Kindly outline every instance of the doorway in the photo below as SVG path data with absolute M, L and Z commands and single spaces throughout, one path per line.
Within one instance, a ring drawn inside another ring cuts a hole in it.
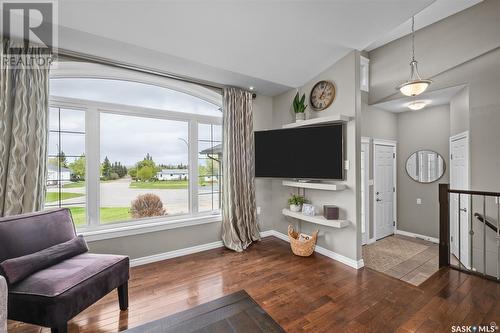
M 470 269 L 470 237 L 469 233 L 470 227 L 470 199 L 468 195 L 462 195 L 454 194 L 450 196 L 450 246 L 451 252 L 459 261 L 463 265 Z M 450 138 L 450 188 L 454 189 L 469 190 L 469 135 L 467 131 Z
M 381 140 L 374 140 L 373 146 L 374 157 L 373 155 L 374 179 L 374 235 L 377 240 L 388 236 L 394 234 L 396 222 L 396 162 L 396 142 Z

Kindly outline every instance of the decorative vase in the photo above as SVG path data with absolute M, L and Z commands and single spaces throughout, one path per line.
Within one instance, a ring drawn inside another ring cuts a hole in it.
M 295 113 L 295 122 L 300 122 L 305 120 L 305 113 L 303 112 L 299 113 Z
M 292 205 L 294 204 L 290 205 L 290 210 L 293 212 L 301 212 L 302 206 L 300 205 Z

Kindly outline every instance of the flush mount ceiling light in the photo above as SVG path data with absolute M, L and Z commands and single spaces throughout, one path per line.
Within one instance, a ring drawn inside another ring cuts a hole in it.
M 408 81 L 404 83 L 396 88 L 401 91 L 401 93 L 407 96 L 416 96 L 424 92 L 433 81 L 426 79 L 422 79 L 418 71 L 418 63 L 415 59 L 415 48 L 414 44 L 415 34 L 414 21 L 414 17 L 412 17 L 412 36 L 411 34 L 412 42 L 412 59 L 410 63 L 410 77 Z
M 407 107 L 413 111 L 420 110 L 427 106 L 430 102 L 426 100 L 419 100 L 417 101 L 413 101 L 406 104 Z

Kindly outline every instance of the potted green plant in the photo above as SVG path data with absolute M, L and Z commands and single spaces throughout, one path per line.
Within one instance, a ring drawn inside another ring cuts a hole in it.
M 306 201 L 305 197 L 298 195 L 291 194 L 290 198 L 288 199 L 288 203 L 291 211 L 294 212 L 300 212 L 302 208 L 302 206 Z
M 295 115 L 295 121 L 298 122 L 305 120 L 305 111 L 307 107 L 307 105 L 305 105 L 305 94 L 303 94 L 300 98 L 298 90 L 297 93 L 294 98 L 293 103 L 293 107 Z

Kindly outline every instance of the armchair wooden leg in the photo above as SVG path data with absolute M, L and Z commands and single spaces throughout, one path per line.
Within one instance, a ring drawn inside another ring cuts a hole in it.
M 56 327 L 51 328 L 51 333 L 67 333 L 67 324 L 66 324 Z
M 117 288 L 119 300 L 120 310 L 124 311 L 128 309 L 128 282 L 125 283 Z

